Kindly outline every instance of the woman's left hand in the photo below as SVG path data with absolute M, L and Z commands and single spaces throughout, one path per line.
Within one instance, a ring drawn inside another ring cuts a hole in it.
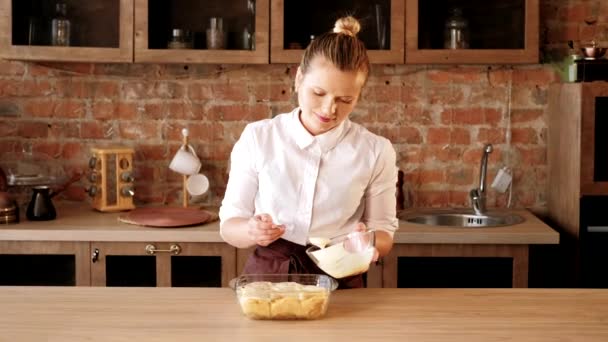
M 355 227 L 353 231 L 356 232 L 365 232 L 367 231 L 367 227 L 366 226 L 363 222 L 359 222 Z M 378 249 L 374 246 L 374 254 L 372 258 L 371 262 L 375 262 L 377 261 L 379 257 L 379 253 Z

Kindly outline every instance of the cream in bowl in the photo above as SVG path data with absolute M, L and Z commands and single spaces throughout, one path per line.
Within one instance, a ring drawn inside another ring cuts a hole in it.
M 354 232 L 336 237 L 331 239 L 314 237 L 309 238 L 310 243 L 314 245 L 306 250 L 307 255 L 311 258 L 320 269 L 331 276 L 337 279 L 343 278 L 360 274 L 367 271 L 375 253 L 375 231 L 371 230 L 366 232 Z

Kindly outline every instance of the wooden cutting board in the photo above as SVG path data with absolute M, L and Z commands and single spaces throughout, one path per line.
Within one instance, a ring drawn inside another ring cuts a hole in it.
M 119 216 L 119 221 L 126 223 L 151 227 L 168 228 L 183 227 L 197 225 L 209 222 L 215 220 L 216 216 L 209 212 L 198 208 L 168 207 L 147 207 L 143 208 L 137 208 L 129 212 Z

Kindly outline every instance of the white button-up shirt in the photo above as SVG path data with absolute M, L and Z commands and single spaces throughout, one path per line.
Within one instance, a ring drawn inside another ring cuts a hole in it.
M 287 228 L 282 238 L 305 246 L 309 236 L 330 237 L 352 231 L 354 225 L 362 221 L 369 228 L 387 231 L 392 235 L 398 227 L 395 196 L 397 177 L 396 156 L 395 151 L 388 139 L 373 134 L 363 127 L 347 119 L 337 127 L 321 135 L 313 136 L 305 128 L 298 117 L 300 111 L 298 107 L 294 111 L 268 119 L 248 124 L 233 149 L 228 184 L 219 214 L 220 218 L 220 233 L 226 220 L 237 217 L 248 218 L 261 213 L 268 213 L 276 224 L 284 224 Z

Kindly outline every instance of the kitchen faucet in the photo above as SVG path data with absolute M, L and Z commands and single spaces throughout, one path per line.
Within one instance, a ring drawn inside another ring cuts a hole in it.
M 484 215 L 486 210 L 486 182 L 487 166 L 488 158 L 489 154 L 494 150 L 491 144 L 486 144 L 484 147 L 483 154 L 481 159 L 480 168 L 480 176 L 479 187 L 471 190 L 469 194 L 471 201 L 473 209 L 476 215 Z

